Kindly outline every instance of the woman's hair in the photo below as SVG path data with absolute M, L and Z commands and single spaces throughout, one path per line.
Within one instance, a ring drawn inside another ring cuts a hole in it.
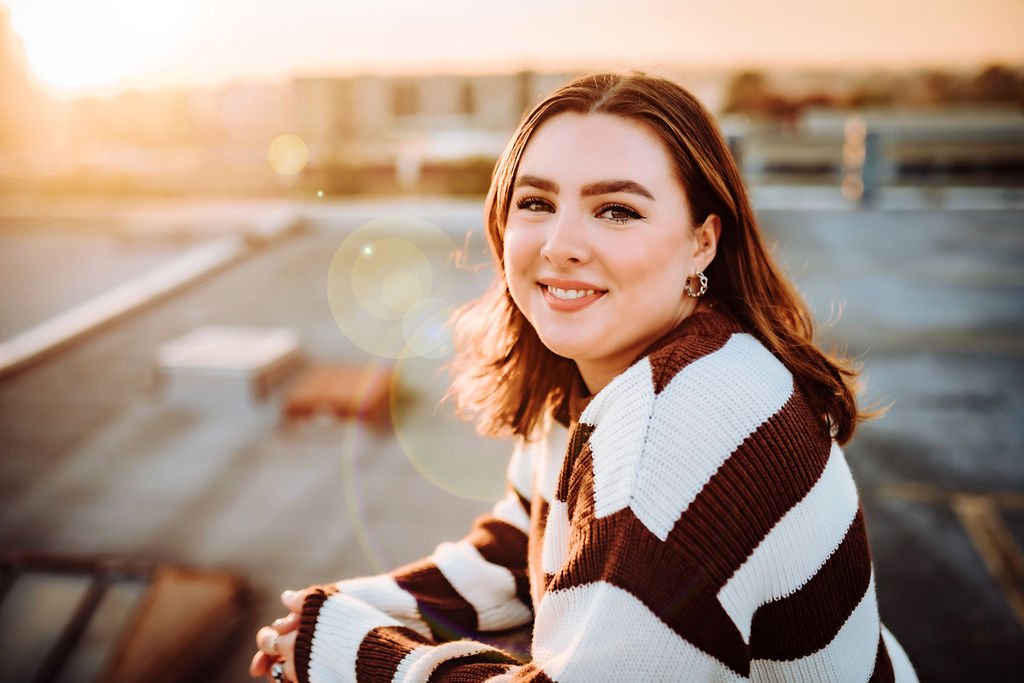
M 700 226 L 711 213 L 720 217 L 722 229 L 714 260 L 705 271 L 710 283 L 707 298 L 734 318 L 744 330 L 758 338 L 789 369 L 839 444 L 849 440 L 859 420 L 872 415 L 858 412 L 855 382 L 858 372 L 848 359 L 823 353 L 813 342 L 814 324 L 808 307 L 777 265 L 764 242 L 736 164 L 711 115 L 689 92 L 671 81 L 641 73 L 625 74 L 601 73 L 578 78 L 555 91 L 527 113 L 495 166 L 484 209 L 486 235 L 497 262 L 497 279 L 481 298 L 461 307 L 454 315 L 456 357 L 452 364 L 454 379 L 451 391 L 461 415 L 475 418 L 479 432 L 494 435 L 513 433 L 528 438 L 547 425 L 552 414 L 566 415 L 569 388 L 582 381 L 574 362 L 548 350 L 513 301 L 504 277 L 503 239 L 516 176 L 525 147 L 538 127 L 559 113 L 610 114 L 643 123 L 664 142 L 690 206 L 692 226 Z

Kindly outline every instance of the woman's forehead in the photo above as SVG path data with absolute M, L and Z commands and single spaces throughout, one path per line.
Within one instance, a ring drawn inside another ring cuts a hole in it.
M 517 171 L 517 179 L 525 176 L 546 179 L 562 185 L 579 185 L 614 179 L 628 179 L 644 184 L 662 185 L 675 182 L 672 159 L 660 138 L 643 123 L 617 115 L 564 113 L 555 116 L 541 124 L 534 132 L 527 143 Z

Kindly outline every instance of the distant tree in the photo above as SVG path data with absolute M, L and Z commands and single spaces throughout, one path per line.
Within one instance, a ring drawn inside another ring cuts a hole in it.
M 767 84 L 766 77 L 760 71 L 746 70 L 735 75 L 728 86 L 724 110 L 727 113 L 749 113 L 765 109 L 765 104 L 773 97 Z
M 938 70 L 930 70 L 922 76 L 919 88 L 921 103 L 931 105 L 946 105 L 964 101 L 970 97 L 964 79 L 946 71 Z
M 827 109 L 834 108 L 840 103 L 833 94 L 825 92 L 812 92 L 797 99 L 792 103 L 795 110 L 802 111 L 808 108 Z
M 758 71 L 749 70 L 738 73 L 734 76 L 727 90 L 724 113 L 741 113 L 756 117 L 774 119 L 792 123 L 797 112 L 793 102 L 770 87 L 764 74 Z
M 868 82 L 862 82 L 853 87 L 848 96 L 848 100 L 851 106 L 858 107 L 876 107 L 889 105 L 894 103 L 895 97 L 892 89 L 883 84 Z
M 972 97 L 976 101 L 1000 103 L 1024 103 L 1024 80 L 1019 73 L 1001 64 L 995 64 L 983 68 L 974 79 L 970 89 Z

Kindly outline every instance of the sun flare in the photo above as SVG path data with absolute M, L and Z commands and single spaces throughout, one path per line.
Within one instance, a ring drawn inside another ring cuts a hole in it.
M 197 17 L 198 0 L 7 0 L 14 32 L 21 38 L 29 67 L 38 80 L 59 94 L 74 94 L 106 88 L 115 89 L 130 83 L 134 85 L 144 84 L 146 79 L 169 67 L 185 53 L 191 24 Z

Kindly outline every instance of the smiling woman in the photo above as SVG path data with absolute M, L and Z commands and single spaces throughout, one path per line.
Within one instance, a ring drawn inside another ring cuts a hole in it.
M 78 0 L 7 0 L 15 33 L 21 38 L 30 69 L 43 86 L 60 96 L 69 96 L 141 84 L 181 58 L 187 49 L 190 29 L 198 14 L 198 0 L 93 0 L 89 2 Z
M 496 264 L 496 278 L 489 292 L 456 313 L 455 397 L 484 432 L 517 436 L 505 497 L 458 543 L 442 543 L 430 557 L 378 576 L 344 580 L 282 595 L 290 614 L 259 631 L 250 674 L 303 683 L 487 681 L 916 681 L 913 667 L 880 618 L 864 516 L 842 448 L 865 415 L 856 405 L 853 368 L 816 347 L 808 309 L 766 248 L 735 163 L 708 110 L 677 84 L 645 75 L 599 73 L 573 80 L 528 112 L 496 166 L 484 210 L 484 225 Z M 530 652 L 502 651 L 489 642 L 501 633 L 525 627 L 532 631 Z M 556 420 L 571 430 L 565 452 L 549 450 L 545 441 Z

